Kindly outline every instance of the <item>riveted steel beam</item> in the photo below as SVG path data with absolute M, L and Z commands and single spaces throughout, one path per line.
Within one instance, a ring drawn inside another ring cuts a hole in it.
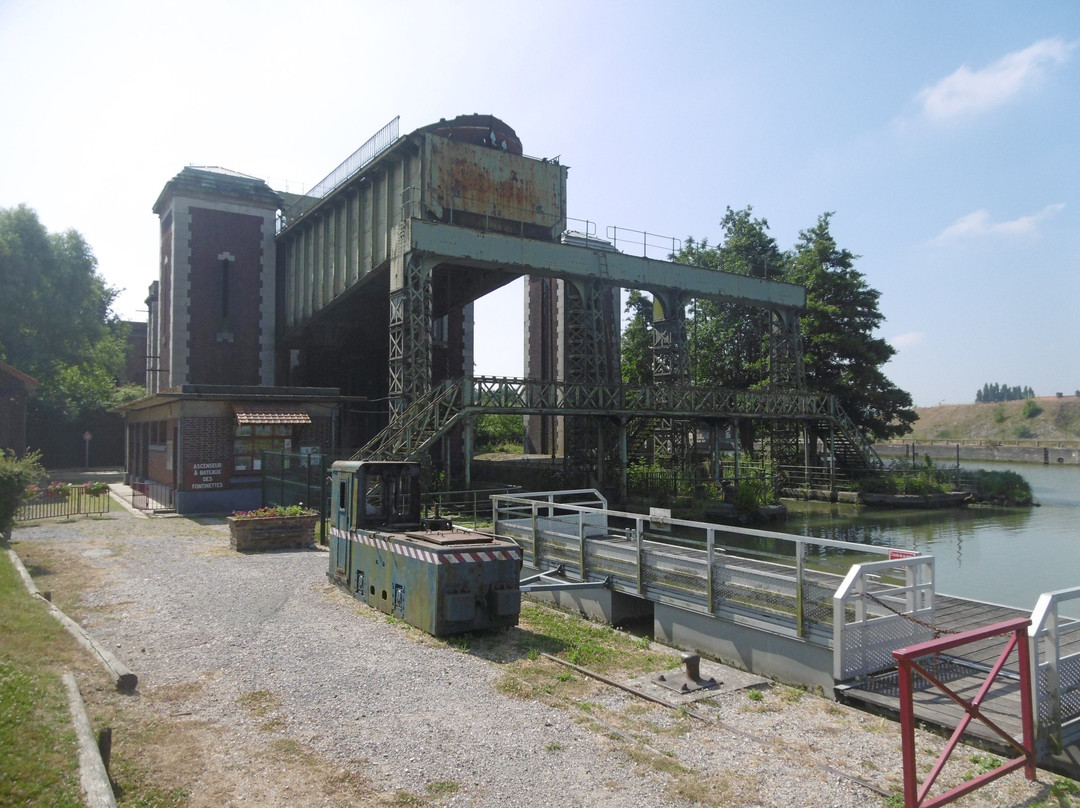
M 801 311 L 807 306 L 804 286 L 613 252 L 603 252 L 586 247 L 541 241 L 515 236 L 479 231 L 443 224 L 412 219 L 401 224 L 399 238 L 409 250 L 443 257 L 446 262 L 464 266 L 495 267 L 514 273 L 572 278 L 602 278 L 613 286 L 657 292 L 676 291 L 688 298 L 697 297 Z

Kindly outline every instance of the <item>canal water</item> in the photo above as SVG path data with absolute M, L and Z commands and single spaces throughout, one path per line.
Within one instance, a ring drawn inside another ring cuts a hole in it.
M 769 528 L 795 534 L 922 551 L 934 555 L 937 592 L 1028 610 L 1033 608 L 1040 593 L 1080 586 L 1080 466 L 1046 466 L 1034 464 L 972 463 L 965 467 L 1016 471 L 1030 483 L 1039 507 L 1023 508 L 971 507 L 963 509 L 911 511 L 785 501 L 789 514 L 786 521 Z M 1070 605 L 1069 614 L 1080 611 L 1080 607 Z

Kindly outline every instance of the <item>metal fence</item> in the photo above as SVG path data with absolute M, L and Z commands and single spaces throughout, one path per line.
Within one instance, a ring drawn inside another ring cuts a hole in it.
M 285 210 L 283 218 L 283 226 L 291 225 L 314 206 L 323 198 L 365 166 L 398 139 L 399 115 L 382 128 L 314 187 Z
M 471 523 L 474 528 L 481 523 L 490 523 L 493 517 L 492 495 L 513 493 L 521 490 L 521 486 L 504 486 L 495 488 L 468 490 L 427 492 L 421 495 L 421 504 L 424 517 L 433 516 L 444 516 Z
M 1064 603 L 1074 607 L 1080 596 L 1080 587 L 1042 594 L 1033 613 L 1031 626 L 1028 630 L 1032 648 L 1035 717 L 1038 723 L 1040 753 L 1044 754 L 1055 748 L 1066 748 L 1080 741 L 1080 652 L 1070 652 L 1069 643 L 1062 635 L 1070 632 L 1074 638 L 1078 621 L 1063 615 L 1059 611 Z
M 609 580 L 612 589 L 783 635 L 802 638 L 827 647 L 832 643 L 835 629 L 834 597 L 852 566 L 889 556 L 889 548 L 610 510 L 595 491 L 495 495 L 494 532 L 522 545 L 525 562 L 542 570 L 562 567 L 566 574 L 584 581 Z M 845 599 L 842 617 L 853 607 L 864 621 L 881 617 L 881 609 L 869 599 L 890 597 L 885 590 L 893 590 L 902 610 L 909 586 L 902 571 L 893 575 L 897 583 L 859 589 Z M 905 559 L 882 563 L 887 567 L 910 567 L 915 561 Z M 575 501 L 558 501 L 570 495 Z
M 834 679 L 842 681 L 869 675 L 894 666 L 893 650 L 933 639 L 933 629 L 935 582 L 933 556 L 913 556 L 858 564 L 853 566 L 833 596 Z
M 143 482 L 132 482 L 130 486 L 131 490 L 130 504 L 135 509 L 154 513 L 171 512 L 175 511 L 175 487 L 167 484 L 149 481 Z
M 327 523 L 331 516 L 330 467 L 335 460 L 348 459 L 356 451 L 351 449 L 328 453 L 313 454 L 267 451 L 262 451 L 261 505 L 301 505 L 320 511 L 320 536 L 327 537 Z
M 73 485 L 66 489 L 64 493 L 55 495 L 41 494 L 21 505 L 16 514 L 16 521 L 24 522 L 50 518 L 108 513 L 110 507 L 109 490 L 94 495 L 85 486 Z
M 328 473 L 332 459 L 322 454 L 305 454 L 285 452 L 262 451 L 262 505 L 301 505 L 327 512 L 329 493 Z

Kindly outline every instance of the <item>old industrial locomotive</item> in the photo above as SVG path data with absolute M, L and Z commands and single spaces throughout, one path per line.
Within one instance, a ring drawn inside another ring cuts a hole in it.
M 328 576 L 358 600 L 437 636 L 517 625 L 521 601 L 519 578 L 522 565 L 522 549 L 512 541 L 456 528 L 445 518 L 421 519 L 418 463 L 410 462 L 338 461 L 332 465 L 333 509 Z

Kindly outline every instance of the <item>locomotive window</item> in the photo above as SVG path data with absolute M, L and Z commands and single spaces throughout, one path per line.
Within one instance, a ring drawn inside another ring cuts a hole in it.
M 339 492 L 338 505 L 339 509 L 344 510 L 347 506 L 347 484 L 345 480 L 339 482 Z
M 381 514 L 383 509 L 383 482 L 381 478 L 377 477 L 369 477 L 367 480 L 367 486 L 364 499 L 364 513 L 367 517 Z

